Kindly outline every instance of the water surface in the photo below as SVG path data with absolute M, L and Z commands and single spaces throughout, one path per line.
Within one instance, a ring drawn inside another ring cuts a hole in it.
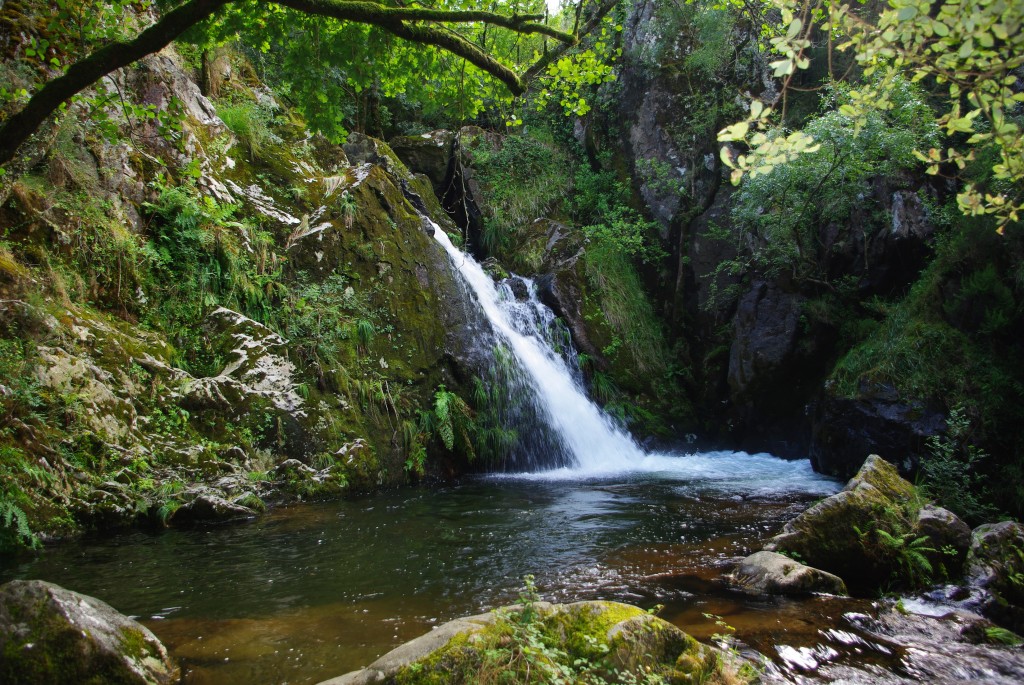
M 702 613 L 724 615 L 752 645 L 781 621 L 789 631 L 808 614 L 799 603 L 751 601 L 722 587 L 717 579 L 731 561 L 752 551 L 812 500 L 837 490 L 837 483 L 812 473 L 807 462 L 787 462 L 764 455 L 720 452 L 697 455 L 648 457 L 632 472 L 585 478 L 572 473 L 474 478 L 448 487 L 405 489 L 337 502 L 304 504 L 275 509 L 257 522 L 151 533 L 135 532 L 82 540 L 50 549 L 37 558 L 0 571 L 3 577 L 41 578 L 99 598 L 148 625 L 186 666 L 188 684 L 314 683 L 362 666 L 396 645 L 456 616 L 489 610 L 516 600 L 525 574 L 533 574 L 545 600 L 570 601 L 601 598 L 665 607 L 664 616 L 700 638 L 718 630 Z

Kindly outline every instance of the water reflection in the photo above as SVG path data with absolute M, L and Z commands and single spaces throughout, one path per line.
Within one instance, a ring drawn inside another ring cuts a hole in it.
M 138 532 L 84 540 L 47 551 L 38 558 L 0 571 L 3 577 L 43 578 L 107 601 L 119 610 L 142 619 L 187 666 L 187 683 L 311 683 L 359 667 L 387 650 L 455 616 L 487 610 L 516 600 L 523 574 L 534 573 L 545 597 L 558 601 L 605 598 L 646 605 L 666 604 L 666 617 L 698 636 L 710 635 L 713 626 L 702 613 L 722 614 L 752 636 L 766 631 L 764 608 L 717 585 L 723 564 L 754 549 L 824 487 L 819 479 L 808 483 L 803 494 L 793 485 L 785 497 L 760 497 L 754 484 L 730 493 L 653 472 L 620 480 L 476 479 L 448 488 L 404 490 L 341 502 L 302 505 L 278 509 L 256 523 L 150 534 Z M 802 608 L 776 619 L 799 625 Z

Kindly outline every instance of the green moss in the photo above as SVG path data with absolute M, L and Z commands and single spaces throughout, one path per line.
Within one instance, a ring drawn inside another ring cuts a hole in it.
M 436 685 L 451 683 L 479 684 L 498 683 L 539 683 L 557 682 L 596 685 L 613 682 L 659 683 L 723 683 L 724 663 L 716 654 L 669 624 L 648 615 L 638 608 L 611 602 L 591 602 L 557 607 L 552 610 L 530 604 L 498 611 L 495 621 L 475 632 L 459 634 L 443 647 L 422 660 L 400 670 L 392 680 L 401 685 Z M 750 678 L 739 678 L 728 682 L 745 683 Z
M 134 628 L 122 628 L 120 631 L 120 642 L 123 653 L 131 659 L 137 661 L 141 661 L 153 654 L 151 647 L 145 635 L 141 630 Z

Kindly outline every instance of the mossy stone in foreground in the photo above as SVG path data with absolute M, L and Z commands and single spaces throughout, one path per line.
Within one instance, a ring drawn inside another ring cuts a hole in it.
M 545 683 L 554 681 L 579 683 L 658 682 L 675 684 L 706 683 L 744 683 L 750 681 L 733 657 L 701 644 L 671 624 L 636 607 L 615 602 L 593 601 L 561 605 L 538 602 L 499 609 L 491 614 L 453 621 L 389 653 L 367 668 L 327 681 L 320 685 L 358 685 L 381 682 L 399 685 L 431 685 L 505 683 Z
M 169 659 L 166 649 L 148 629 L 99 600 L 38 580 L 27 581 L 17 580 L 0 586 L 0 682 L 24 685 L 164 685 L 178 682 L 180 672 Z

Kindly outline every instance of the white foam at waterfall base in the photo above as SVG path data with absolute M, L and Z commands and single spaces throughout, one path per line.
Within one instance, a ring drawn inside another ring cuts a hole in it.
M 503 340 L 526 373 L 538 399 L 543 415 L 574 460 L 573 466 L 508 477 L 544 479 L 568 479 L 624 477 L 651 477 L 752 495 L 788 493 L 829 494 L 839 489 L 835 481 L 813 472 L 808 461 L 787 461 L 765 454 L 723 451 L 690 454 L 678 453 L 647 453 L 590 399 L 564 360 L 537 335 L 521 331 L 510 317 L 509 307 L 505 306 L 494 282 L 474 259 L 454 246 L 445 232 L 432 220 L 434 237 L 446 250 L 454 267 L 471 291 L 497 334 Z
M 755 497 L 774 497 L 782 495 L 801 495 L 825 496 L 836 493 L 842 486 L 835 479 L 814 472 L 808 460 L 785 460 L 766 453 L 750 453 L 739 451 L 720 450 L 705 452 L 664 452 L 647 454 L 638 461 L 615 471 L 586 471 L 574 468 L 562 468 L 527 474 L 505 474 L 495 477 L 534 480 L 592 480 L 597 482 L 612 480 L 648 480 L 660 482 L 678 482 L 682 494 L 695 495 L 704 492 L 713 492 Z

